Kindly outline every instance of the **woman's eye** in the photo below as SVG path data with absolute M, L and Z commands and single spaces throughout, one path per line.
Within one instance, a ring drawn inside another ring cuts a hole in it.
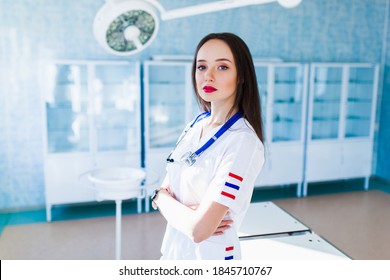
M 229 67 L 223 65 L 218 67 L 220 70 L 227 70 L 228 68 Z
M 197 69 L 201 71 L 205 69 L 206 69 L 206 67 L 202 65 L 198 66 Z

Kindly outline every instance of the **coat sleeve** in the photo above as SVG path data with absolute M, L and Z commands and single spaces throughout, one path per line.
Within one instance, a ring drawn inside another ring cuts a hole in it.
M 257 137 L 247 133 L 242 133 L 237 135 L 232 135 L 219 164 L 215 171 L 215 175 L 209 186 L 206 196 L 207 198 L 226 206 L 232 211 L 237 213 L 246 208 L 250 203 L 254 187 L 254 183 L 264 164 L 264 146 Z

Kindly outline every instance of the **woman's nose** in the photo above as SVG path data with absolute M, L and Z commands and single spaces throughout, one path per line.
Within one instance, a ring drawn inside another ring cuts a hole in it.
M 210 81 L 214 81 L 214 75 L 213 70 L 209 68 L 205 73 L 205 80 Z

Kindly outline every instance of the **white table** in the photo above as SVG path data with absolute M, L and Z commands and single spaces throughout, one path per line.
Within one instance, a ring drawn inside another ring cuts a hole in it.
M 318 259 L 324 260 L 329 259 L 350 259 L 347 255 L 342 252 L 324 239 L 315 233 L 309 228 L 291 215 L 273 203 L 271 202 L 263 202 L 259 203 L 252 203 L 249 208 L 246 216 L 241 224 L 239 232 L 242 255 L 242 259 L 247 260 L 274 259 L 284 260 L 305 259 L 311 260 Z
M 253 203 L 250 205 L 246 215 L 240 227 L 239 236 L 243 237 L 262 236 L 280 234 L 288 234 L 300 232 L 305 232 L 310 231 L 310 229 L 278 206 L 271 202 L 262 202 L 258 203 Z
M 323 260 L 342 259 L 346 260 L 350 258 L 331 244 L 316 234 L 309 232 L 298 235 L 271 237 L 257 237 L 241 239 L 240 242 L 243 260 L 292 260 Z

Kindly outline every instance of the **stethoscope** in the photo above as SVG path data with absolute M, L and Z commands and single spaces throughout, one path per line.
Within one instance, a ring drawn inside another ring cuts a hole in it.
M 181 157 L 180 161 L 183 162 L 189 166 L 192 166 L 203 152 L 207 149 L 221 136 L 237 121 L 242 117 L 241 111 L 236 113 L 214 134 L 214 136 L 209 139 L 204 145 L 194 152 L 188 151 Z M 190 126 L 184 131 L 182 135 L 177 142 L 174 148 L 166 160 L 168 164 L 176 161 L 170 157 L 174 151 L 179 144 L 188 132 L 196 123 L 205 118 L 210 116 L 212 114 L 209 112 L 204 112 L 197 116 Z

